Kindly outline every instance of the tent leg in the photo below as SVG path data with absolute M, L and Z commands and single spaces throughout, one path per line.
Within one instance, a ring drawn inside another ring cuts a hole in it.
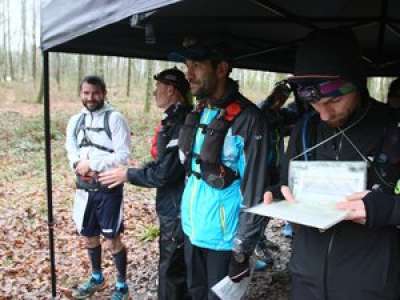
M 51 152 L 51 139 L 50 116 L 49 75 L 49 54 L 46 50 L 43 53 L 43 79 L 44 101 L 44 124 L 45 146 L 46 179 L 47 191 L 48 219 L 49 243 L 50 258 L 51 270 L 51 278 L 52 298 L 55 299 L 56 297 L 56 281 L 55 258 L 54 244 L 53 227 L 54 223 L 53 218 L 52 189 Z

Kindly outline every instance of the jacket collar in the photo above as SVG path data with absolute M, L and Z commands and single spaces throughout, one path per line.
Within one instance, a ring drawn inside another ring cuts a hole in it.
M 237 82 L 230 78 L 229 77 L 226 83 L 226 87 L 224 95 L 219 99 L 207 99 L 207 102 L 211 107 L 224 108 L 231 102 L 234 100 L 238 100 L 236 99 L 239 98 L 239 87 Z

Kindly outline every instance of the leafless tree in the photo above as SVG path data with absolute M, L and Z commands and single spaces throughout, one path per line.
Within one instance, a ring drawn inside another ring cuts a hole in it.
M 27 4 L 26 0 L 21 0 L 21 5 L 22 25 L 22 53 L 21 62 L 22 80 L 25 80 L 26 76 L 27 56 L 27 34 L 26 17 L 27 19 L 26 8 Z
M 152 95 L 153 80 L 152 80 L 154 65 L 154 61 L 150 60 L 147 60 L 146 63 L 146 90 L 144 108 L 144 112 L 147 113 L 150 111 L 150 107 Z
M 130 96 L 131 82 L 131 76 L 132 64 L 132 60 L 130 59 L 128 59 L 127 76 L 126 94 L 127 98 L 128 97 Z
M 8 56 L 8 61 L 9 71 L 9 75 L 12 81 L 15 80 L 15 76 L 13 60 L 11 44 L 12 41 L 11 36 L 12 36 L 11 31 L 11 25 L 10 6 L 10 0 L 7 0 L 7 42 L 8 48 L 7 46 Z

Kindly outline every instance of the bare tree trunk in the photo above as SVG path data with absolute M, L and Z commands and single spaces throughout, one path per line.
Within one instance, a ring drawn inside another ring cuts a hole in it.
M 113 57 L 105 57 L 104 60 L 105 78 L 107 78 L 107 81 L 109 81 L 109 85 L 112 86 L 113 84 L 113 83 L 112 68 Z
M 78 70 L 77 87 L 77 93 L 78 97 L 80 93 L 80 83 L 83 78 L 83 57 L 82 55 L 78 55 Z
M 37 96 L 36 103 L 43 103 L 44 89 L 43 78 L 43 74 L 44 76 L 43 72 L 41 72 L 40 85 L 40 87 L 39 92 Z
M 242 87 L 244 90 L 246 87 L 246 80 L 245 71 L 243 70 L 239 70 L 239 78 L 240 78 L 239 80 Z
M 127 78 L 126 95 L 128 97 L 130 97 L 131 78 L 132 61 L 132 59 L 128 59 L 128 63 Z
M 367 88 L 372 97 L 373 97 L 374 82 L 372 78 L 367 78 Z
M 26 77 L 26 72 L 27 58 L 27 45 L 26 41 L 27 37 L 26 26 L 26 15 L 27 17 L 26 10 L 26 0 L 21 0 L 21 5 L 22 25 L 22 52 L 21 63 L 22 77 L 22 81 L 24 81 Z
M 134 69 L 133 76 L 133 81 L 139 83 L 142 79 L 142 68 L 141 70 L 143 60 L 138 59 L 134 59 L 133 62 Z
M 144 112 L 147 113 L 150 111 L 150 106 L 152 94 L 152 90 L 153 82 L 152 78 L 154 65 L 154 61 L 150 60 L 147 60 L 146 63 L 146 91 L 144 108 Z
M 36 27 L 36 0 L 33 0 L 33 8 L 32 27 L 32 77 L 34 86 L 36 86 L 36 82 L 37 64 L 37 60 L 36 41 L 36 33 L 35 35 Z
M 7 79 L 7 54 L 6 47 L 7 43 L 6 39 L 7 35 L 6 26 L 6 4 L 4 0 L 2 3 L 1 10 L 1 14 L 0 19 L 1 17 L 0 24 L 0 28 L 2 28 L 2 45 L 0 55 L 1 68 L 2 72 L 2 77 L 4 81 Z
M 101 76 L 103 79 L 104 77 L 104 56 L 97 56 L 96 59 L 96 75 Z
M 61 88 L 61 54 L 59 53 L 54 53 L 55 57 L 55 79 L 57 84 L 57 88 L 60 92 Z
M 7 3 L 7 20 L 8 38 L 8 59 L 9 65 L 10 77 L 12 81 L 15 79 L 15 75 L 13 61 L 11 45 L 11 29 L 10 22 L 11 24 L 10 7 L 10 0 L 8 0 Z
M 117 57 L 116 60 L 115 76 L 114 76 L 118 85 L 119 87 L 119 85 L 121 81 L 120 82 L 121 74 L 121 57 Z

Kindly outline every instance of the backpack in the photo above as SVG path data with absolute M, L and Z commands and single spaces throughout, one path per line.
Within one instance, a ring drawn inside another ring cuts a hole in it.
M 81 130 L 86 130 L 98 132 L 102 131 L 106 131 L 105 132 L 110 140 L 112 140 L 112 135 L 111 130 L 109 125 L 109 121 L 110 115 L 113 111 L 109 110 L 104 113 L 104 119 L 103 117 L 104 122 L 103 127 L 87 127 L 85 126 L 85 122 L 86 114 L 84 113 L 81 114 L 76 123 L 76 124 L 74 132 L 75 139 L 77 139 L 78 135 Z M 86 135 L 84 139 L 79 145 L 79 148 L 89 146 L 93 146 L 101 150 L 107 151 L 108 152 L 114 152 L 114 150 L 105 147 L 94 143 L 89 140 L 86 140 Z

